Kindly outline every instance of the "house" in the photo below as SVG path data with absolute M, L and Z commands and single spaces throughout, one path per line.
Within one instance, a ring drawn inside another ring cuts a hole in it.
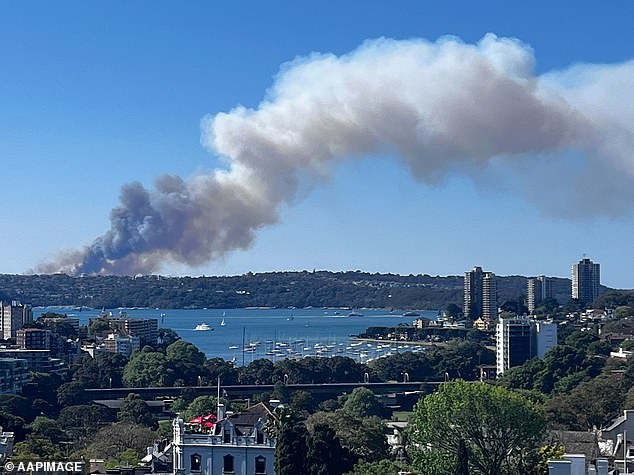
M 634 334 L 628 333 L 624 333 L 610 332 L 602 335 L 601 334 L 601 338 L 612 346 L 621 345 L 624 341 L 634 339 Z
M 583 454 L 587 460 L 594 460 L 601 456 L 600 450 L 598 433 L 595 431 L 579 431 L 557 430 L 552 430 L 547 433 L 545 443 L 549 445 L 560 445 L 564 447 L 566 452 L 570 454 Z
M 414 328 L 420 329 L 424 329 L 428 327 L 432 321 L 431 319 L 424 317 L 420 317 L 418 318 L 412 322 Z
M 222 403 L 218 407 L 218 422 L 201 425 L 187 424 L 180 418 L 175 419 L 173 426 L 174 433 L 173 448 L 174 474 L 199 474 L 213 475 L 227 473 L 235 475 L 274 475 L 274 461 L 276 440 L 266 433 L 265 426 L 270 419 L 275 417 L 271 406 L 264 403 L 259 403 L 240 413 L 226 415 Z
M 4 432 L 2 427 L 0 427 L 0 464 L 3 464 L 6 458 L 10 457 L 12 453 L 14 440 L 15 438 L 13 432 Z
M 622 350 L 624 349 L 620 346 L 618 352 L 610 352 L 610 358 L 617 358 L 626 359 L 634 355 L 634 351 Z
M 473 322 L 473 327 L 476 328 L 481 331 L 487 331 L 491 330 L 494 326 L 494 322 L 491 320 L 480 317 Z
M 603 454 L 614 459 L 614 468 L 624 471 L 624 465 L 627 473 L 634 471 L 634 444 L 633 440 L 634 430 L 634 410 L 624 410 L 623 415 L 615 419 L 605 428 L 600 430 L 600 446 Z

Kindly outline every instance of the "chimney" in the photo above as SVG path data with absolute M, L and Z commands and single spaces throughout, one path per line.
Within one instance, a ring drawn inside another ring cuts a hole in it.
M 549 460 L 548 463 L 549 475 L 571 475 L 571 470 L 572 462 L 565 460 Z
M 598 458 L 596 461 L 596 475 L 608 475 L 608 459 Z
M 586 475 L 586 456 L 582 454 L 564 454 L 564 460 L 569 460 L 573 464 L 570 468 L 570 475 Z
M 220 403 L 217 406 L 217 420 L 219 421 L 225 418 L 226 414 L 226 409 L 224 404 Z

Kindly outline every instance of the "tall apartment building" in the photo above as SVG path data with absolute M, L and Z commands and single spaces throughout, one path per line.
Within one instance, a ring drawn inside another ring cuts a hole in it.
M 533 313 L 536 307 L 538 307 L 540 303 L 549 298 L 553 298 L 554 295 L 552 279 L 542 275 L 535 278 L 528 279 L 527 288 L 527 304 L 529 312 Z
M 476 266 L 469 272 L 465 272 L 464 279 L 464 317 L 474 320 L 480 318 L 484 320 L 495 320 L 497 317 L 497 287 L 495 274 L 491 272 L 483 272 L 481 268 Z
M 496 327 L 496 359 L 497 375 L 503 374 L 507 369 L 521 364 L 534 357 L 542 358 L 548 350 L 557 344 L 557 324 L 548 322 L 537 322 L 525 317 L 517 317 L 508 319 L 500 319 Z
M 157 342 L 158 334 L 158 319 L 147 318 L 117 317 L 115 318 L 107 318 L 106 321 L 108 322 L 110 329 L 115 331 L 120 334 L 128 336 L 140 338 L 141 345 L 154 344 Z M 93 318 L 88 321 L 92 322 Z
M 22 349 L 45 350 L 51 350 L 51 342 L 52 336 L 50 330 L 34 328 L 24 328 L 16 331 L 16 343 L 18 347 Z
M 0 338 L 5 339 L 15 338 L 16 336 L 17 330 L 21 329 L 25 323 L 29 323 L 33 321 L 32 314 L 32 308 L 28 305 L 24 305 L 17 301 L 7 302 L 0 301 Z
M 577 263 L 572 265 L 572 290 L 571 294 L 573 299 L 578 299 L 585 304 L 590 303 L 598 297 L 600 286 L 600 264 L 592 262 L 589 258 L 585 257 Z

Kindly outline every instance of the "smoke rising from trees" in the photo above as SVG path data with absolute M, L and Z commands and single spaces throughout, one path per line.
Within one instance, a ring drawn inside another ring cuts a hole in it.
M 176 262 L 195 267 L 236 249 L 248 249 L 261 227 L 277 223 L 280 206 L 296 198 L 299 183 L 317 183 L 328 176 L 334 162 L 378 154 L 391 155 L 403 161 L 416 179 L 428 184 L 440 183 L 444 177 L 455 172 L 477 177 L 472 172 L 498 163 L 521 184 L 524 193 L 547 213 L 573 217 L 584 203 L 584 211 L 602 216 L 628 212 L 634 193 L 632 182 L 633 118 L 634 64 L 580 66 L 539 76 L 535 75 L 533 50 L 518 40 L 487 35 L 474 46 L 448 36 L 436 41 L 373 39 L 347 55 L 315 54 L 283 65 L 270 90 L 256 109 L 240 107 L 202 119 L 202 142 L 210 151 L 226 160 L 227 168 L 186 180 L 170 175 L 158 178 L 151 190 L 136 182 L 122 186 L 119 205 L 110 212 L 111 228 L 85 247 L 63 253 L 38 268 L 37 272 L 136 274 L 158 271 L 164 262 Z M 578 156 L 574 170 L 564 157 L 571 155 Z M 545 186 L 554 188 L 549 199 L 543 199 Z

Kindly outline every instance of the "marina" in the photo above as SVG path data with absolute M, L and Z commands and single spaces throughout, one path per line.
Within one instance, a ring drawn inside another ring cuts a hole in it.
M 276 361 L 287 358 L 346 356 L 361 362 L 366 362 L 393 354 L 408 351 L 425 351 L 424 347 L 407 342 L 387 341 L 355 341 L 356 336 L 370 327 L 393 327 L 412 324 L 412 318 L 404 316 L 402 310 L 326 308 L 286 309 L 258 308 L 226 309 L 159 309 L 127 308 L 123 309 L 104 309 L 114 315 L 124 312 L 131 318 L 157 318 L 160 327 L 173 329 L 183 340 L 193 343 L 209 358 L 218 357 L 234 362 L 238 365 L 247 364 L 258 358 L 266 358 Z M 78 318 L 83 325 L 101 313 L 103 309 L 38 307 L 34 311 L 34 319 L 45 312 L 55 312 Z M 435 319 L 438 311 L 416 311 L 427 318 Z M 195 330 L 205 322 L 208 330 Z

